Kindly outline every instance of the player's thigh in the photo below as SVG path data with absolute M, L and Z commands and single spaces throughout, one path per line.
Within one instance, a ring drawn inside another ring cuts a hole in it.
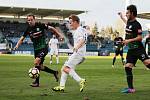
M 73 53 L 68 59 L 65 63 L 64 66 L 67 66 L 74 69 L 76 65 L 78 65 L 81 61 L 83 57 L 77 54 L 78 53 Z
M 55 51 L 55 55 L 58 55 L 58 50 L 56 49 Z
M 51 49 L 50 51 L 50 55 L 53 55 L 54 53 L 54 49 Z
M 137 57 L 133 52 L 128 51 L 127 53 L 126 60 L 126 64 L 130 63 L 134 65 L 134 67 L 138 59 L 138 55 Z M 125 64 L 125 66 L 126 66 L 126 65 Z
M 127 63 L 126 62 L 125 67 L 127 67 L 131 68 L 135 66 L 133 63 Z
M 120 50 L 120 56 L 123 56 L 123 50 Z
M 38 57 L 36 57 L 34 61 L 34 65 L 38 65 L 36 66 L 40 65 L 41 59 Z
M 137 53 L 140 60 L 146 65 L 150 64 L 150 60 L 147 54 L 146 53 L 146 52 L 144 48 L 142 49 Z
M 40 50 L 39 49 L 37 55 L 35 55 L 36 59 L 35 57 L 35 63 L 42 64 L 43 64 L 45 57 L 46 56 L 48 52 L 48 48 L 44 48 Z
M 117 57 L 120 53 L 120 51 L 118 50 L 117 51 L 116 49 L 115 54 Z
M 147 59 L 143 61 L 144 66 L 145 65 L 149 65 L 150 63 L 150 59 Z

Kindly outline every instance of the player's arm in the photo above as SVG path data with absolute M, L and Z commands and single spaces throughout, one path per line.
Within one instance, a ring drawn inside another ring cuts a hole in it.
M 61 39 L 63 40 L 64 39 L 64 35 L 63 37 L 62 33 L 58 32 L 58 30 L 51 26 L 48 26 L 48 29 L 54 31 L 54 33 L 58 35 L 60 38 Z
M 145 47 L 146 48 L 147 43 L 147 39 L 146 38 Z
M 116 42 L 116 37 L 114 40 L 114 49 L 118 48 L 117 47 Z
M 57 38 L 57 47 L 59 50 L 59 43 Z
M 119 12 L 118 14 L 124 23 L 127 24 L 127 19 L 124 17 L 122 12 Z
M 23 35 L 19 40 L 14 48 L 14 50 L 18 49 L 18 48 L 23 42 L 25 38 Z
M 123 42 L 125 45 L 131 42 L 138 41 L 142 41 L 142 35 L 138 35 L 136 38 L 128 39 L 124 40 Z
M 85 39 L 81 38 L 80 38 L 77 45 L 74 46 L 73 51 L 76 52 L 77 52 L 79 48 L 83 46 L 86 42 Z
M 51 48 L 51 41 L 49 41 L 49 48 Z

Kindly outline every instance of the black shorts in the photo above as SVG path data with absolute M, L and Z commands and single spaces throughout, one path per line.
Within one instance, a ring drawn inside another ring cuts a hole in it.
M 150 56 L 150 51 L 148 51 L 148 56 Z
M 144 60 L 149 59 L 148 55 L 147 55 L 145 50 L 144 47 L 143 48 L 129 49 L 127 53 L 126 62 L 127 63 L 131 63 L 135 65 L 138 59 L 142 61 L 143 63 Z
M 44 49 L 36 50 L 34 52 L 35 59 L 37 57 L 41 59 L 40 65 L 41 63 L 42 65 L 45 59 L 45 57 L 48 53 L 48 48 L 42 48 Z
M 118 56 L 120 53 L 120 56 L 123 56 L 123 50 L 117 49 L 115 51 L 116 56 Z

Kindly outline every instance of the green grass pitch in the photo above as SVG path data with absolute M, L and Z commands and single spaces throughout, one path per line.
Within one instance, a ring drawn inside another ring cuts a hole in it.
M 145 69 L 143 64 L 139 61 L 138 62 L 136 66 L 138 66 L 133 69 L 134 77 L 134 85 L 137 91 L 133 94 L 126 94 L 120 93 L 121 89 L 126 87 L 127 86 L 125 73 L 119 56 L 115 63 L 116 67 L 114 70 L 111 66 L 112 62 L 112 57 L 87 57 L 85 62 L 77 67 L 76 68 L 77 73 L 81 76 L 81 77 L 86 78 L 87 82 L 85 89 L 81 94 L 79 91 L 79 84 L 70 77 L 69 76 L 66 85 L 65 91 L 64 93 L 52 92 L 51 88 L 58 85 L 58 84 L 55 80 L 52 74 L 48 74 L 44 72 L 41 72 L 40 87 L 36 88 L 33 88 L 28 85 L 33 81 L 28 76 L 28 71 L 33 65 L 33 56 L 5 55 L 0 55 L 0 100 L 84 100 L 85 97 L 89 98 L 89 100 L 149 100 L 150 98 L 150 71 L 146 70 Z M 56 65 L 54 60 L 52 65 L 49 64 L 49 57 L 47 56 L 44 64 L 53 69 L 58 70 L 60 71 L 61 67 L 66 59 L 68 58 L 65 57 L 60 57 L 60 64 Z

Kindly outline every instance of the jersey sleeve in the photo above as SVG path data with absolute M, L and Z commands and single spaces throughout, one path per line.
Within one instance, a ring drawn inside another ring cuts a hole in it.
M 85 30 L 80 30 L 78 34 L 78 39 L 84 39 L 82 40 L 87 41 L 87 34 Z
M 44 27 L 42 28 L 47 30 L 48 29 L 48 25 L 43 23 L 42 22 L 41 26 Z
M 28 27 L 25 32 L 24 32 L 22 36 L 25 37 L 29 34 Z
M 142 33 L 142 28 L 140 23 L 138 23 L 137 26 L 137 30 L 136 31 L 138 35 L 141 35 Z
M 56 38 L 56 43 L 59 44 L 58 38 L 57 40 Z
M 50 39 L 49 44 L 51 44 L 52 40 L 53 39 Z
M 116 46 L 116 37 L 114 40 L 114 46 Z

